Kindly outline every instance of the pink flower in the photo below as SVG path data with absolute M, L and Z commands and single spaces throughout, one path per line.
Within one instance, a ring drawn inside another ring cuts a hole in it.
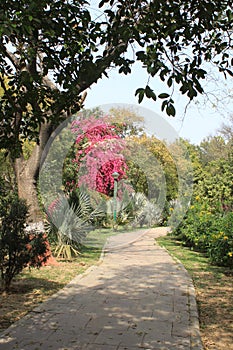
M 79 146 L 79 150 L 77 150 L 76 157 L 71 162 L 78 164 L 76 169 L 79 177 L 78 186 L 84 185 L 91 189 L 96 190 L 107 195 L 114 188 L 114 180 L 111 174 L 116 171 L 119 173 L 119 180 L 126 177 L 127 164 L 122 153 L 125 148 L 125 143 L 117 133 L 117 128 L 109 122 L 109 117 L 105 117 L 97 119 L 93 116 L 87 119 L 78 119 L 72 123 L 72 131 L 77 135 L 76 142 Z

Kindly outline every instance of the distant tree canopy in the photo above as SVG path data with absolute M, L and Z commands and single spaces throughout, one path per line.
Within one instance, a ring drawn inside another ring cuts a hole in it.
M 206 77 L 204 62 L 210 62 L 216 65 L 222 73 L 232 75 L 230 51 L 232 47 L 232 24 L 233 18 L 231 1 L 217 0 L 206 1 L 175 0 L 160 1 L 138 0 L 133 1 L 117 0 L 104 0 L 93 3 L 83 0 L 66 1 L 62 0 L 6 0 L 0 4 L 0 82 L 1 88 L 0 143 L 1 147 L 20 150 L 22 138 L 30 138 L 39 139 L 40 124 L 48 120 L 57 123 L 66 116 L 79 110 L 81 93 L 95 83 L 113 67 L 117 67 L 120 73 L 129 74 L 134 63 L 138 60 L 146 70 L 148 77 L 158 76 L 165 84 L 166 92 L 170 87 L 171 93 L 153 91 L 150 86 L 140 87 L 136 92 L 140 103 L 144 96 L 154 99 L 160 97 L 162 109 L 169 115 L 175 115 L 174 103 L 172 99 L 172 89 L 176 83 L 182 93 L 192 99 L 199 93 L 204 92 L 200 81 Z M 130 47 L 133 54 L 129 54 Z

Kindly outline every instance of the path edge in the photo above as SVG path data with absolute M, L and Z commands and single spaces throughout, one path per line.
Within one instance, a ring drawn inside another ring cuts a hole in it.
M 155 240 L 156 244 L 157 244 L 170 255 L 175 262 L 183 271 L 189 279 L 188 290 L 189 296 L 188 294 L 189 306 L 190 321 L 191 333 L 191 342 L 190 340 L 191 345 L 190 350 L 204 350 L 203 344 L 200 331 L 200 326 L 198 309 L 196 299 L 196 294 L 192 279 L 186 268 L 184 266 L 181 261 L 170 252 L 168 250 L 165 246 L 161 244 L 161 245 Z

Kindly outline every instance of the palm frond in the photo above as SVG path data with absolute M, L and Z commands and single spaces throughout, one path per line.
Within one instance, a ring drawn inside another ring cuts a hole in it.
M 78 191 L 76 194 L 76 201 L 74 202 L 70 201 L 68 197 L 62 196 L 59 197 L 53 210 L 48 212 L 47 217 L 46 229 L 48 234 L 55 234 L 57 238 L 58 248 L 64 246 L 61 250 L 64 254 L 65 250 L 64 245 L 67 245 L 67 250 L 73 251 L 68 246 L 75 248 L 76 247 L 85 244 L 85 239 L 89 231 L 93 230 L 93 223 L 96 219 L 98 220 L 106 215 L 106 205 L 104 199 L 102 199 L 94 210 L 91 205 L 90 195 L 86 192 L 82 191 Z

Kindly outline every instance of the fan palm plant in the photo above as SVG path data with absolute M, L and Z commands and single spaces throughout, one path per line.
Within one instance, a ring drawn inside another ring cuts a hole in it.
M 95 217 L 103 215 L 105 214 L 101 209 L 101 207 L 94 210 L 92 208 L 89 195 L 85 192 L 79 191 L 76 195 L 76 202 L 73 197 L 68 198 L 64 196 L 61 196 L 57 199 L 55 204 L 52 209 L 48 210 L 47 215 L 46 229 L 49 236 L 56 236 L 56 246 L 54 254 L 57 257 L 70 260 L 73 256 L 77 256 L 79 253 L 80 246 L 84 244 L 87 233 L 88 232 L 93 229 L 92 222 Z
M 153 202 L 153 200 L 148 200 L 148 198 L 142 193 L 133 193 L 131 197 L 132 201 L 132 205 L 134 217 L 134 225 L 138 225 L 139 224 L 141 226 L 146 225 L 150 227 L 154 225 L 159 224 L 161 221 L 161 211 L 156 203 Z

